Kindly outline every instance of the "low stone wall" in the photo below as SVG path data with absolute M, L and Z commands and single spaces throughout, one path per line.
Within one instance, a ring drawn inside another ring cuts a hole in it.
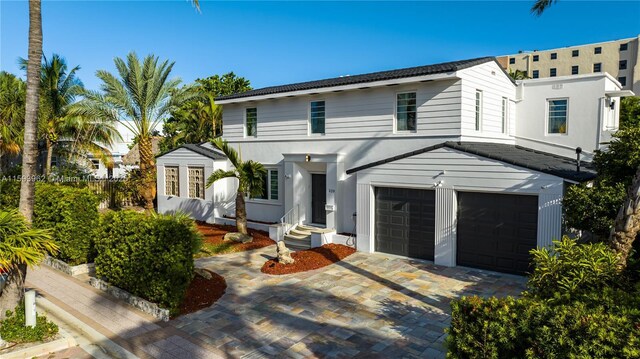
M 91 277 L 89 281 L 92 286 L 105 292 L 119 299 L 126 301 L 127 303 L 156 318 L 163 321 L 169 321 L 170 318 L 168 309 L 161 308 L 156 304 L 136 296 L 124 290 L 114 286 L 100 279 L 93 277 Z
M 93 263 L 84 264 L 73 266 L 70 265 L 65 262 L 50 256 L 46 256 L 42 263 L 54 269 L 62 272 L 69 275 L 74 276 L 82 274 L 87 274 L 93 271 L 95 267 Z

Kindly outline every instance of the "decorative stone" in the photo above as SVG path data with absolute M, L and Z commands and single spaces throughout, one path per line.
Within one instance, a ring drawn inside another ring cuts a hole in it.
M 284 241 L 281 241 L 277 242 L 277 252 L 278 262 L 282 264 L 291 264 L 295 262 L 295 261 L 291 256 L 291 252 L 286 246 Z
M 91 273 L 96 269 L 93 263 L 84 264 L 72 266 L 62 261 L 47 255 L 44 259 L 42 263 L 54 269 L 69 275 L 74 276 L 82 274 L 87 274 Z
M 231 241 L 241 243 L 248 243 L 253 241 L 253 237 L 252 236 L 236 232 L 232 232 L 234 233 L 226 233 L 223 239 L 225 241 Z
M 212 278 L 212 276 L 210 272 L 201 268 L 195 268 L 194 271 L 197 275 L 199 275 L 204 278 L 208 280 Z
M 114 286 L 100 279 L 93 277 L 89 277 L 89 284 L 98 289 L 108 293 L 116 298 L 123 300 L 129 304 L 150 315 L 162 321 L 169 321 L 170 318 L 168 309 L 161 308 L 156 304 L 136 296 L 124 290 Z

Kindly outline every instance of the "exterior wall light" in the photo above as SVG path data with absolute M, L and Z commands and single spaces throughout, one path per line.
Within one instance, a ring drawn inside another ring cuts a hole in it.
M 305 154 L 305 160 L 306 162 L 310 162 L 311 158 L 311 156 L 307 154 L 306 156 Z

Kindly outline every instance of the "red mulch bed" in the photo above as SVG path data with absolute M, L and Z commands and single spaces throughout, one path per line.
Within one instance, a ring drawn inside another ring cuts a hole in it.
M 184 301 L 181 304 L 179 310 L 180 315 L 189 314 L 208 307 L 214 303 L 224 294 L 227 287 L 226 281 L 222 276 L 207 270 L 212 275 L 212 279 L 207 279 L 197 274 L 194 277 L 187 290 Z
M 197 222 L 198 230 L 203 234 L 204 238 L 203 242 L 215 245 L 226 243 L 223 240 L 225 234 L 231 232 L 236 232 L 236 226 L 211 224 L 201 222 Z M 248 229 L 249 235 L 253 236 L 253 241 L 249 243 L 233 243 L 233 252 L 243 251 L 262 248 L 276 243 L 270 238 L 268 232 L 251 229 Z
M 324 267 L 337 262 L 356 252 L 355 248 L 339 244 L 327 244 L 320 247 L 314 248 L 307 250 L 295 252 L 291 254 L 295 262 L 288 265 L 281 264 L 275 259 L 268 260 L 260 270 L 264 273 L 274 275 L 280 275 L 296 273 L 312 270 Z

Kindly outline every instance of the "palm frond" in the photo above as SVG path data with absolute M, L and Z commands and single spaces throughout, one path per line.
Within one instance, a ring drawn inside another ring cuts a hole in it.
M 208 188 L 215 182 L 221 179 L 226 178 L 238 178 L 236 172 L 234 171 L 227 171 L 219 169 L 215 171 L 208 177 L 206 185 L 207 189 Z
M 546 10 L 553 4 L 558 1 L 556 0 L 536 0 L 534 4 L 531 8 L 530 11 L 537 16 L 541 16 L 544 12 Z
M 217 138 L 211 141 L 212 145 L 222 151 L 227 157 L 233 166 L 238 170 L 242 163 L 239 155 L 237 151 L 229 145 L 227 141 L 221 138 Z
M 243 162 L 239 171 L 241 186 L 243 188 L 243 192 L 253 197 L 261 197 L 266 189 L 264 186 L 264 178 L 267 174 L 267 171 L 261 163 L 250 160 L 249 161 Z

